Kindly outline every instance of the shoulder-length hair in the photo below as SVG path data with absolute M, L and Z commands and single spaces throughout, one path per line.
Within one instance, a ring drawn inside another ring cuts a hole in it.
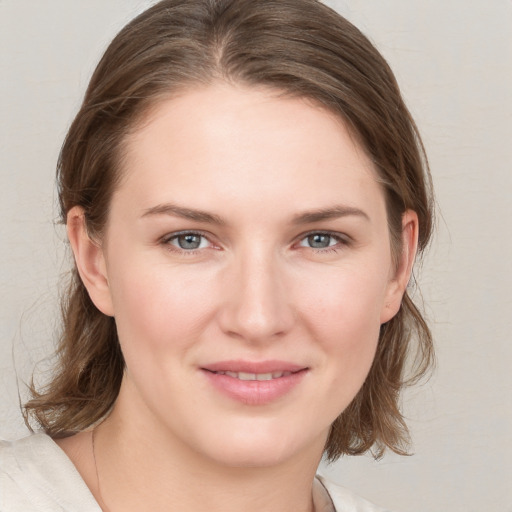
M 109 212 L 109 203 L 123 168 L 123 143 L 153 105 L 193 85 L 207 85 L 220 80 L 252 86 L 267 86 L 290 96 L 310 99 L 341 118 L 368 154 L 384 188 L 393 255 L 400 254 L 402 214 L 408 209 L 415 210 L 419 219 L 419 252 L 427 246 L 432 230 L 432 207 L 430 175 L 419 133 L 402 97 L 391 69 L 370 41 L 346 19 L 316 0 L 162 0 L 132 21 L 114 38 L 94 72 L 81 107 L 70 128 L 61 151 L 57 174 L 62 222 L 71 208 L 79 205 L 84 211 L 89 234 L 100 238 Z M 58 351 L 58 367 L 49 385 L 37 392 L 32 385 L 33 398 L 25 405 L 26 422 L 31 416 L 51 437 L 65 436 L 87 428 L 108 414 L 118 394 L 124 370 L 114 319 L 101 313 L 93 304 L 75 268 L 62 304 L 63 326 Z M 431 331 L 406 291 L 399 314 L 382 326 L 376 356 L 364 385 L 350 405 L 333 423 L 326 447 L 326 455 L 333 460 L 343 454 L 359 454 L 371 449 L 378 457 L 386 447 L 405 454 L 409 434 L 398 404 L 402 388 L 422 376 L 433 364 Z M 406 364 L 411 355 L 414 364 Z

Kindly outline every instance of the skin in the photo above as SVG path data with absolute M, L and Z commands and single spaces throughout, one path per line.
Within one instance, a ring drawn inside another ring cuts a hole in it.
M 375 354 L 380 325 L 393 317 L 399 309 L 415 255 L 418 226 L 416 214 L 408 210 L 403 217 L 402 248 L 397 265 L 393 263 L 383 190 L 376 180 L 372 164 L 339 118 L 304 100 L 279 97 L 275 91 L 217 84 L 161 102 L 127 141 L 123 180 L 113 196 L 108 222 L 101 242 L 88 238 L 81 209 L 75 207 L 68 214 L 68 232 L 79 271 L 94 303 L 104 313 L 115 317 L 127 368 L 113 413 L 96 429 L 96 456 L 102 495 L 110 510 L 203 510 L 207 502 L 209 510 L 311 511 L 311 485 L 332 422 L 346 408 L 363 383 Z M 303 377 L 289 392 L 268 403 L 255 405 L 231 398 L 212 386 L 203 369 L 211 363 L 233 359 L 248 361 L 284 360 L 305 369 Z M 86 432 L 60 442 L 100 502 L 90 435 Z M 188 241 L 200 242 L 196 250 L 179 247 Z

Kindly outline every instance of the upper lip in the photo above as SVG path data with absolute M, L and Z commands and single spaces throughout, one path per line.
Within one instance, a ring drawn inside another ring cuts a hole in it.
M 305 366 L 289 362 L 277 360 L 257 361 L 235 360 L 226 360 L 207 364 L 200 368 L 213 372 L 240 372 L 257 374 L 261 374 L 279 372 L 297 372 L 308 368 Z

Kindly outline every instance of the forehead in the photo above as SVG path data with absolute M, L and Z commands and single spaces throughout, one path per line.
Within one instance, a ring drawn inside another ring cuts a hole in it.
M 138 199 L 151 207 L 156 203 L 175 198 L 200 202 L 201 208 L 209 208 L 209 203 L 221 199 L 227 204 L 252 203 L 256 206 L 263 200 L 294 203 L 294 197 L 302 208 L 317 208 L 318 202 L 345 203 L 358 202 L 383 195 L 372 164 L 340 117 L 307 100 L 287 97 L 273 90 L 218 84 L 214 86 L 193 89 L 173 98 L 158 102 L 143 121 L 126 140 L 120 191 L 129 188 Z

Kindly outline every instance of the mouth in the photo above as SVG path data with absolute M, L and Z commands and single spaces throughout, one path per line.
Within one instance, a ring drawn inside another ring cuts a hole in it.
M 210 372 L 218 375 L 223 375 L 243 381 L 268 381 L 285 377 L 287 377 L 298 372 L 286 371 L 282 371 L 263 373 L 236 372 L 230 371 L 214 371 Z
M 282 360 L 251 361 L 239 359 L 235 360 L 229 360 L 210 363 L 202 367 L 202 369 L 213 373 L 226 375 L 243 380 L 261 380 L 256 377 L 263 376 L 262 380 L 269 380 L 272 378 L 278 378 L 285 376 L 307 369 L 306 366 Z
M 283 399 L 299 386 L 309 371 L 308 367 L 280 361 L 253 362 L 241 361 L 227 361 L 213 364 L 200 368 L 215 391 L 230 399 L 250 406 L 265 405 Z

